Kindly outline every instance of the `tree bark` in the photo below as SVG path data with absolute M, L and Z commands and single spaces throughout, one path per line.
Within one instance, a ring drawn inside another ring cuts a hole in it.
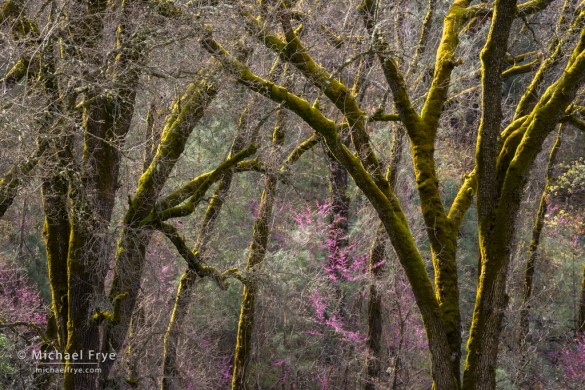
M 164 338 L 163 375 L 161 390 L 171 390 L 178 387 L 175 382 L 180 379 L 180 374 L 177 369 L 177 347 L 189 306 L 189 302 L 192 290 L 196 282 L 197 276 L 194 270 L 188 268 L 183 274 L 176 294 L 175 303 Z M 204 258 L 208 242 L 218 220 L 222 207 L 229 192 L 234 174 L 232 169 L 223 175 L 204 216 L 193 253 L 200 259 Z M 230 151 L 230 155 L 238 153 L 244 146 L 244 141 L 243 133 L 246 122 L 244 118 L 246 114 L 246 109 L 242 114 L 237 134 Z
M 186 93 L 181 99 L 182 103 L 177 104 L 169 119 L 161 137 L 161 142 L 154 158 L 146 172 L 140 177 L 138 190 L 131 201 L 130 206 L 125 218 L 124 226 L 117 248 L 115 263 L 113 284 L 109 295 L 112 301 L 121 294 L 128 293 L 122 302 L 120 310 L 120 323 L 108 325 L 101 345 L 110 345 L 113 351 L 120 352 L 126 336 L 140 287 L 140 281 L 144 265 L 145 253 L 152 231 L 145 227 L 141 226 L 144 219 L 154 210 L 158 196 L 172 169 L 183 151 L 189 135 L 195 124 L 202 116 L 204 111 L 215 95 L 215 89 L 204 80 L 199 80 L 189 86 Z M 104 380 L 109 374 L 111 364 L 103 367 L 102 374 Z
M 468 350 L 463 389 L 493 389 L 495 385 L 495 369 L 497 361 L 497 346 L 501 329 L 503 314 L 507 304 L 506 287 L 506 276 L 514 230 L 514 226 L 519 208 L 527 174 L 543 143 L 549 133 L 560 121 L 563 114 L 585 81 L 585 54 L 582 49 L 585 44 L 585 31 L 582 31 L 580 39 L 570 57 L 563 73 L 544 93 L 530 115 L 512 122 L 502 134 L 503 145 L 495 167 L 496 172 L 482 181 L 481 170 L 479 178 L 478 207 L 480 215 L 479 226 L 479 234 L 482 268 L 468 344 Z M 487 163 L 478 157 L 478 165 Z M 484 135 L 480 131 L 480 141 Z
M 248 374 L 247 370 L 251 355 L 252 343 L 252 334 L 254 326 L 255 304 L 257 297 L 257 286 L 254 280 L 253 271 L 264 260 L 267 248 L 268 239 L 270 234 L 270 224 L 272 216 L 272 211 L 277 189 L 278 175 L 267 173 L 258 211 L 258 216 L 254 222 L 253 231 L 246 267 L 246 271 L 253 275 L 246 278 L 242 294 L 242 301 L 237 334 L 231 386 L 232 390 L 244 390 L 248 388 L 246 382 Z M 284 141 L 284 114 L 280 109 L 277 114 L 276 124 L 272 137 L 272 147 L 269 160 L 273 161 L 277 160 L 280 154 L 280 149 Z
M 520 326 L 519 341 L 521 356 L 525 356 L 525 348 L 529 331 L 529 312 L 531 308 L 530 304 L 533 288 L 533 281 L 536 263 L 538 258 L 538 252 L 542 230 L 544 226 L 544 221 L 547 208 L 547 200 L 548 188 L 552 179 L 552 173 L 556 160 L 556 156 L 562 141 L 561 127 L 559 127 L 557 138 L 550 152 L 546 170 L 546 177 L 537 213 L 532 230 L 532 236 L 528 253 L 528 259 L 525 267 L 523 293 L 520 314 Z
M 388 258 L 385 242 L 387 235 L 381 222 L 377 229 L 375 237 L 370 250 L 369 267 L 370 278 L 372 278 L 369 292 L 368 315 L 368 333 L 367 342 L 368 352 L 366 360 L 367 370 L 367 378 L 365 386 L 365 390 L 376 390 L 376 383 L 382 373 L 382 363 L 383 359 L 382 348 L 383 320 L 383 309 L 381 293 L 378 288 L 377 284 L 383 276 L 387 267 L 386 262 Z M 388 168 L 387 177 L 393 192 L 396 186 L 398 169 L 402 158 L 402 153 L 404 133 L 401 128 L 395 128 L 390 162 Z

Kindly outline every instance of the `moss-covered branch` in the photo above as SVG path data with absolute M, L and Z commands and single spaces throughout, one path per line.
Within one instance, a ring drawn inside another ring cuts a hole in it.
M 286 16 L 288 10 L 282 9 L 281 23 L 285 32 L 285 41 L 282 41 L 264 25 L 251 15 L 243 13 L 248 31 L 268 47 L 278 53 L 282 60 L 293 65 L 310 81 L 315 84 L 344 115 L 352 128 L 352 141 L 365 167 L 373 173 L 377 180 L 383 179 L 383 175 L 378 161 L 371 145 L 368 134 L 365 129 L 367 115 L 361 110 L 355 97 L 349 89 L 341 81 L 337 79 L 312 57 L 305 48 L 296 32 L 291 25 L 290 15 Z
M 126 223 L 135 223 L 146 217 L 150 212 L 156 200 L 176 162 L 182 153 L 188 138 L 195 124 L 202 117 L 204 110 L 214 97 L 217 91 L 215 85 L 208 81 L 208 76 L 201 72 L 195 81 L 188 86 L 186 91 L 174 104 L 171 113 L 166 121 L 156 153 L 149 167 L 142 175 L 139 181 L 137 191 L 132 200 L 131 206 L 126 216 Z
M 585 31 L 584 29 L 571 55 L 563 73 L 545 92 L 523 122 L 524 132 L 519 129 L 511 133 L 510 138 L 515 134 L 521 134 L 519 141 L 515 142 L 518 146 L 510 149 L 513 156 L 506 164 L 501 164 L 498 168 L 503 173 L 497 183 L 491 183 L 496 187 L 495 199 L 488 199 L 493 206 L 491 215 L 482 213 L 485 204 L 478 201 L 480 208 L 480 245 L 482 266 L 475 309 L 468 344 L 468 353 L 464 379 L 464 388 L 475 388 L 480 383 L 495 387 L 495 372 L 485 368 L 494 366 L 497 353 L 496 338 L 501 329 L 504 308 L 506 307 L 505 282 L 510 253 L 510 248 L 514 233 L 514 222 L 520 208 L 521 196 L 528 172 L 548 135 L 561 120 L 565 112 L 585 83 L 585 53 L 583 49 L 585 42 Z M 480 174 L 479 182 L 478 198 L 484 198 L 482 187 L 484 183 Z
M 188 183 L 184 186 L 168 195 L 157 203 L 154 208 L 158 218 L 165 220 L 171 218 L 177 213 L 181 213 L 180 204 L 187 200 L 187 204 L 183 208 L 187 211 L 192 212 L 192 208 L 197 204 L 213 183 L 220 179 L 225 172 L 232 169 L 241 161 L 255 153 L 257 149 L 257 145 L 253 144 L 240 151 L 220 164 L 213 170 L 199 176 Z
M 549 49 L 549 54 L 539 67 L 530 84 L 526 89 L 515 111 L 515 118 L 527 115 L 536 104 L 539 98 L 538 92 L 540 88 L 546 80 L 546 76 L 551 73 L 549 72 L 560 62 L 564 55 L 563 46 L 574 38 L 582 29 L 582 23 L 585 18 L 585 12 L 580 12 L 575 19 L 562 39 L 554 38 Z M 562 24 L 563 14 L 559 20 L 559 24 Z
M 422 25 L 421 34 L 420 33 L 418 44 L 414 55 L 409 65 L 406 78 L 412 73 L 416 73 L 418 65 L 418 62 L 422 56 L 426 51 L 427 46 L 429 39 L 435 13 L 437 0 L 428 0 L 428 9 Z
M 381 112 L 376 112 L 372 115 L 368 117 L 367 121 L 370 122 L 399 122 L 401 119 L 399 114 L 387 114 L 380 111 Z
M 465 179 L 457 194 L 449 211 L 448 217 L 456 231 L 458 231 L 465 214 L 471 205 L 474 196 L 477 191 L 477 175 L 475 170 L 468 175 L 466 175 Z
M 237 60 L 212 38 L 209 32 L 201 41 L 202 45 L 220 61 L 224 66 L 241 84 L 290 109 L 320 134 L 331 152 L 350 174 L 377 211 L 393 244 L 411 285 L 429 336 L 429 343 L 433 356 L 451 356 L 450 349 L 439 313 L 440 312 L 430 279 L 425 268 L 425 264 L 416 246 L 404 214 L 395 195 L 390 191 L 380 189 L 372 177 L 363 166 L 358 158 L 351 153 L 348 148 L 341 144 L 335 122 L 326 117 L 316 108 L 300 97 L 291 93 L 285 88 L 262 78 L 251 72 L 249 68 Z M 452 371 L 450 357 L 433 359 L 433 376 L 438 389 L 452 389 L 457 387 Z
M 536 59 L 528 63 L 519 65 L 515 65 L 505 70 L 502 74 L 502 78 L 506 79 L 507 78 L 530 72 L 538 68 L 540 63 L 540 59 Z
M 302 142 L 294 149 L 290 152 L 283 165 L 281 169 L 282 170 L 298 161 L 302 156 L 306 152 L 310 150 L 320 141 L 320 137 L 316 134 L 314 134 Z
M 189 269 L 196 274 L 199 278 L 209 277 L 223 290 L 227 290 L 226 277 L 232 275 L 232 273 L 224 274 L 215 268 L 204 264 L 199 252 L 190 250 L 187 245 L 184 238 L 173 225 L 161 222 L 153 225 L 153 227 L 162 232 L 173 244 L 179 253 L 187 263 Z
M 239 319 L 232 378 L 232 390 L 246 389 L 247 366 L 249 362 L 252 342 L 252 331 L 254 327 L 255 303 L 257 296 L 257 288 L 255 283 L 249 283 L 244 285 L 240 315 Z M 258 214 L 253 226 L 253 231 L 245 270 L 252 273 L 258 265 L 263 262 L 266 254 L 272 216 L 273 205 L 275 200 L 278 181 L 277 175 L 269 174 L 265 178 L 264 188 L 261 196 Z M 272 136 L 272 147 L 270 153 L 270 161 L 278 161 L 280 157 L 280 149 L 284 143 L 285 133 L 284 113 L 281 109 L 277 114 L 276 122 Z
M 98 307 L 92 317 L 95 322 L 100 323 L 105 320 L 114 325 L 120 322 L 121 318 L 120 309 L 121 301 L 128 296 L 128 293 L 120 294 L 113 299 L 113 311 L 101 311 Z
M 582 131 L 585 131 L 585 120 L 582 119 L 573 114 L 564 118 L 563 121 L 565 121 L 576 127 L 578 129 Z
M 547 197 L 552 178 L 556 157 L 562 141 L 562 126 L 559 126 L 556 140 L 549 154 L 546 171 L 545 182 L 543 187 L 536 217 L 532 229 L 532 235 L 528 253 L 528 258 L 525 265 L 522 301 L 520 312 L 520 321 L 519 344 L 523 351 L 526 351 L 527 336 L 529 331 L 529 321 L 528 317 L 530 308 L 529 302 L 532 296 L 534 275 L 541 235 L 544 224 L 544 220 L 547 208 Z M 522 356 L 526 356 L 523 352 Z
M 374 24 L 376 1 L 367 0 L 362 2 L 359 7 L 366 29 L 372 37 L 372 41 L 382 67 L 385 78 L 392 91 L 394 103 L 402 121 L 409 131 L 414 131 L 420 122 L 420 118 L 413 105 L 409 96 L 408 90 L 405 78 L 399 68 L 397 61 L 393 56 L 389 45 L 384 36 L 376 29 Z
M 335 122 L 324 116 L 320 110 L 312 105 L 306 100 L 290 92 L 284 87 L 260 77 L 251 72 L 250 69 L 236 59 L 228 52 L 216 41 L 212 37 L 211 32 L 209 30 L 201 41 L 204 48 L 214 55 L 239 82 L 254 91 L 269 98 L 279 104 L 283 104 L 289 109 L 294 112 L 313 128 L 323 136 L 333 140 L 337 138 L 337 127 Z
M 4 83 L 7 87 L 11 87 L 13 85 L 17 83 L 26 76 L 29 71 L 34 75 L 34 68 L 30 69 L 31 63 L 29 58 L 21 58 L 16 62 L 4 76 L 0 79 L 0 83 Z
M 447 14 L 444 19 L 443 34 L 437 51 L 435 63 L 435 70 L 429 91 L 421 112 L 421 117 L 430 127 L 431 131 L 435 131 L 445 102 L 448 96 L 451 74 L 458 61 L 455 57 L 455 51 L 459 42 L 459 34 L 462 26 L 466 19 L 465 11 L 471 2 L 468 0 L 456 0 L 451 5 Z

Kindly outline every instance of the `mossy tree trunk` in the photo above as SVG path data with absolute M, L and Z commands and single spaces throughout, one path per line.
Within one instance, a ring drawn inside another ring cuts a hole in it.
M 378 284 L 382 279 L 387 268 L 387 262 L 389 258 L 386 246 L 387 235 L 382 223 L 380 223 L 371 246 L 369 258 L 369 272 L 371 279 L 370 283 L 368 309 L 368 330 L 367 343 L 368 351 L 366 360 L 367 376 L 365 387 L 366 390 L 373 390 L 377 389 L 376 382 L 382 374 L 382 363 L 384 358 L 382 345 L 383 327 L 383 310 L 382 293 L 379 288 Z M 395 128 L 390 162 L 387 172 L 387 177 L 393 192 L 396 186 L 398 169 L 402 158 L 404 133 L 402 129 Z
M 292 65 L 318 88 L 344 116 L 352 130 L 353 154 L 340 140 L 340 127 L 320 110 L 286 88 L 258 76 L 236 59 L 208 34 L 202 40 L 203 46 L 219 60 L 243 85 L 281 104 L 294 112 L 320 134 L 333 156 L 342 164 L 377 211 L 409 280 L 427 332 L 432 359 L 432 373 L 436 389 L 454 389 L 459 387 L 460 323 L 456 260 L 457 233 L 462 219 L 472 200 L 480 171 L 482 179 L 488 177 L 482 188 L 482 197 L 488 200 L 483 210 L 496 202 L 489 197 L 498 194 L 497 204 L 506 205 L 506 216 L 502 206 L 488 225 L 483 218 L 480 223 L 493 229 L 488 233 L 480 229 L 483 265 L 474 323 L 468 349 L 467 386 L 478 386 L 479 381 L 470 372 L 481 367 L 487 381 L 485 387 L 494 386 L 489 377 L 495 375 L 495 359 L 494 348 L 499 336 L 498 310 L 488 311 L 502 306 L 505 288 L 505 275 L 500 272 L 508 254 L 518 203 L 523 187 L 523 179 L 547 133 L 544 129 L 554 127 L 582 84 L 580 73 L 582 48 L 578 42 L 565 73 L 552 85 L 529 115 L 511 123 L 501 136 L 503 147 L 490 141 L 498 138 L 502 120 L 498 113 L 501 97 L 484 101 L 487 109 L 494 117 L 484 114 L 481 135 L 486 137 L 478 147 L 485 154 L 478 157 L 476 169 L 464 181 L 448 213 L 443 207 L 434 160 L 434 144 L 442 107 L 447 98 L 452 71 L 457 64 L 455 57 L 459 31 L 467 20 L 486 12 L 494 17 L 497 48 L 485 51 L 482 57 L 493 64 L 494 68 L 484 67 L 484 82 L 487 96 L 500 95 L 499 87 L 504 73 L 502 59 L 511 23 L 516 16 L 538 12 L 547 6 L 546 2 L 520 6 L 516 14 L 515 3 L 498 2 L 495 9 L 469 8 L 469 1 L 455 1 L 447 13 L 432 82 L 420 115 L 414 109 L 409 98 L 405 80 L 383 38 L 375 39 L 382 66 L 402 122 L 411 141 L 413 161 L 422 210 L 432 251 L 436 291 L 433 287 L 398 201 L 384 176 L 365 130 L 365 115 L 347 88 L 329 73 L 308 54 L 287 17 L 281 17 L 284 40 L 270 30 L 262 19 L 243 13 L 249 33 Z M 475 338 L 479 323 L 479 334 L 489 340 L 480 346 Z M 484 316 L 495 315 L 487 325 L 478 313 L 478 307 Z M 494 176 L 494 162 L 500 175 L 495 182 L 489 178 Z M 485 365 L 476 364 L 479 355 L 486 357 Z M 286 4 L 283 9 L 284 16 L 288 13 Z M 489 300 L 495 303 L 483 307 Z M 383 118 L 395 120 L 391 115 Z M 489 39 L 487 46 L 494 45 Z
M 164 338 L 164 347 L 161 388 L 163 390 L 180 389 L 180 376 L 177 365 L 177 349 L 185 318 L 188 312 L 190 299 L 192 291 L 198 277 L 196 271 L 189 266 L 182 275 L 176 295 L 171 317 Z M 208 243 L 220 214 L 222 207 L 229 192 L 234 175 L 234 171 L 230 170 L 223 175 L 204 215 L 193 253 L 198 262 L 203 263 Z M 241 151 L 245 147 L 244 128 L 247 122 L 245 119 L 246 109 L 242 114 L 236 136 L 231 148 L 228 158 Z
M 201 73 L 187 88 L 184 94 L 177 99 L 163 129 L 159 146 L 148 168 L 141 176 L 136 193 L 131 200 L 124 221 L 124 226 L 117 244 L 115 259 L 114 276 L 110 296 L 112 301 L 121 294 L 128 293 L 127 297 L 121 302 L 119 323 L 107 325 L 101 345 L 108 346 L 119 353 L 126 337 L 139 290 L 146 249 L 152 232 L 143 222 L 156 208 L 160 192 L 184 149 L 188 138 L 195 125 L 201 118 L 204 111 L 216 94 L 216 87 L 209 81 L 206 74 Z M 107 379 L 112 361 L 109 365 L 105 365 L 101 377 Z M 180 201 L 175 200 L 167 209 L 183 202 L 184 198 Z
M 498 156 L 498 141 L 503 119 L 501 90 L 502 86 L 501 74 L 504 68 L 508 39 L 516 8 L 516 0 L 505 0 L 496 2 L 492 24 L 485 46 L 481 54 L 482 66 L 482 115 L 477 144 L 477 157 L 478 190 L 477 199 L 479 226 L 481 270 L 477 296 L 483 303 L 487 303 L 493 320 L 482 330 L 481 334 L 485 341 L 479 351 L 475 350 L 474 340 L 469 336 L 466 373 L 463 388 L 495 388 L 495 367 L 499 336 L 499 329 L 507 299 L 505 295 L 505 273 L 495 272 L 491 291 L 481 290 L 482 280 L 485 275 L 487 262 L 504 262 L 509 253 L 495 251 L 488 253 L 487 247 L 489 231 L 495 228 L 491 218 L 497 206 L 498 194 L 496 167 Z M 468 364 L 480 354 L 486 359 L 473 368 L 478 371 L 477 379 L 470 380 Z M 508 241 L 502 249 L 509 252 Z M 505 227 L 511 236 L 511 227 Z M 504 227 L 498 226 L 498 231 Z M 494 269 L 490 267 L 490 272 Z
M 558 134 L 555 142 L 550 152 L 547 164 L 545 183 L 543 187 L 538 209 L 532 230 L 532 235 L 528 253 L 524 274 L 524 280 L 522 300 L 520 311 L 520 317 L 519 340 L 520 352 L 523 360 L 526 360 L 526 346 L 528 343 L 527 337 L 530 329 L 529 318 L 531 306 L 531 299 L 534 286 L 534 277 L 535 269 L 538 258 L 538 253 L 547 207 L 547 200 L 548 190 L 552 180 L 552 175 L 558 151 L 562 141 L 562 130 L 560 125 L 559 127 Z
M 170 320 L 164 338 L 164 349 L 162 371 L 161 390 L 182 389 L 177 363 L 177 349 L 182 326 L 188 311 L 192 290 L 198 278 L 197 274 L 191 269 L 187 269 L 182 275 L 179 284 Z
M 529 114 L 514 121 L 505 129 L 501 136 L 502 147 L 500 153 L 494 157 L 492 151 L 487 149 L 488 143 L 497 141 L 497 134 L 480 131 L 478 146 L 478 167 L 485 163 L 484 171 L 479 174 L 480 188 L 478 192 L 479 234 L 481 261 L 481 272 L 468 345 L 468 351 L 463 386 L 467 389 L 493 389 L 495 385 L 495 372 L 499 335 L 501 330 L 503 314 L 507 304 L 506 287 L 506 277 L 516 218 L 520 205 L 523 190 L 528 172 L 544 141 L 553 128 L 560 122 L 565 112 L 585 82 L 585 31 L 581 31 L 581 35 L 561 75 L 543 94 Z M 499 99 L 499 89 L 488 89 L 492 96 L 484 95 L 484 103 Z M 504 44 L 490 34 L 486 47 Z M 487 66 L 490 56 L 488 51 L 484 50 L 484 58 Z M 492 25 L 492 31 L 497 31 L 496 17 Z M 484 89 L 487 83 L 494 81 L 486 80 Z M 500 123 L 497 128 L 492 131 L 499 130 Z
M 236 76 L 241 83 L 279 103 L 283 104 L 298 115 L 320 134 L 334 157 L 344 166 L 379 214 L 395 248 L 411 283 L 425 323 L 433 356 L 440 357 L 433 361 L 433 376 L 439 389 L 452 389 L 456 387 L 451 370 L 450 350 L 439 312 L 438 303 L 435 298 L 431 282 L 426 272 L 424 262 L 415 245 L 405 217 L 380 168 L 375 154 L 369 144 L 369 137 L 363 132 L 364 116 L 355 106 L 347 90 L 334 79 L 326 75 L 310 78 L 324 81 L 321 87 L 347 116 L 351 118 L 350 124 L 354 125 L 352 135 L 352 142 L 360 152 L 356 157 L 340 141 L 337 127 L 334 122 L 325 117 L 317 107 L 312 106 L 305 100 L 291 93 L 285 88 L 261 78 L 253 73 L 244 65 L 235 59 L 209 36 L 202 40 L 203 45 L 221 61 Z M 319 67 L 307 55 L 294 35 L 288 30 L 289 49 L 297 55 L 303 56 L 303 60 L 297 59 L 290 62 L 310 75 L 310 69 L 316 69 L 320 72 L 324 72 L 324 68 Z M 263 38 L 280 45 L 278 38 L 263 31 Z
M 365 1 L 360 5 L 366 28 L 374 37 L 377 47 L 378 56 L 388 84 L 393 93 L 394 103 L 411 142 L 412 157 L 423 216 L 427 230 L 435 273 L 436 296 L 439 304 L 451 352 L 448 359 L 452 362 L 453 376 L 459 384 L 460 369 L 461 321 L 459 309 L 459 292 L 456 261 L 457 235 L 460 221 L 452 218 L 446 211 L 440 195 L 438 178 L 434 160 L 434 149 L 441 111 L 447 96 L 451 74 L 455 66 L 454 52 L 458 44 L 458 32 L 466 18 L 462 13 L 469 4 L 469 1 L 454 1 L 445 18 L 443 33 L 437 53 L 437 61 L 430 89 L 420 115 L 415 111 L 409 98 L 405 78 L 402 74 L 396 59 L 385 53 L 390 53 L 389 46 L 385 39 L 371 24 L 375 7 L 375 1 Z M 417 51 L 422 54 L 426 45 L 427 31 L 431 22 L 435 3 L 429 2 L 429 16 L 424 23 Z M 461 211 L 465 211 L 469 205 L 465 204 Z
M 69 188 L 71 228 L 68 258 L 68 338 L 66 351 L 72 353 L 84 351 L 87 359 L 89 350 L 100 351 L 100 324 L 92 316 L 96 299 L 104 294 L 104 284 L 107 267 L 107 260 L 111 252 L 112 244 L 109 239 L 108 231 L 117 192 L 122 148 L 131 123 L 139 74 L 138 67 L 144 57 L 144 49 L 139 38 L 129 39 L 126 30 L 128 15 L 125 0 L 118 7 L 119 21 L 115 46 L 119 54 L 107 70 L 106 77 L 114 83 L 113 94 L 101 89 L 89 89 L 84 98 L 83 107 L 84 151 L 78 173 L 69 176 Z M 74 30 L 75 42 L 88 52 L 79 54 L 89 61 L 92 57 L 91 50 L 97 42 L 88 37 L 100 37 L 104 27 L 103 18 L 108 5 L 105 1 L 88 1 L 85 5 L 88 13 Z M 65 388 L 89 389 L 98 387 L 99 373 L 77 375 L 67 371 L 64 377 Z
M 243 390 L 248 388 L 246 382 L 248 374 L 247 370 L 252 352 L 252 334 L 254 326 L 255 304 L 257 298 L 258 288 L 253 274 L 256 267 L 263 262 L 266 254 L 272 216 L 272 211 L 278 183 L 278 174 L 268 172 L 265 177 L 264 189 L 262 193 L 258 210 L 258 215 L 254 223 L 252 237 L 246 267 L 247 274 L 242 293 L 242 299 L 235 350 L 231 388 L 235 390 Z M 278 161 L 281 154 L 281 148 L 284 142 L 285 132 L 284 110 L 278 110 L 276 124 L 272 134 L 272 148 L 269 159 L 271 163 Z

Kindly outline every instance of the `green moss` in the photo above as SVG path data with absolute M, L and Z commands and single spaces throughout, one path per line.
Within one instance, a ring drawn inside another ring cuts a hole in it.
M 471 1 L 467 0 L 458 0 L 453 2 L 444 20 L 443 34 L 439 46 L 437 50 L 435 70 L 432 82 L 425 102 L 421 112 L 422 119 L 435 131 L 445 102 L 447 98 L 451 74 L 457 62 L 455 58 L 455 51 L 459 42 L 459 33 L 463 24 L 467 17 L 466 11 Z
M 396 250 L 401 263 L 411 284 L 427 330 L 432 351 L 436 354 L 433 364 L 433 372 L 436 377 L 453 388 L 453 376 L 445 375 L 444 372 L 452 372 L 450 354 L 447 340 L 441 322 L 439 305 L 435 297 L 432 284 L 426 271 L 423 259 L 417 249 L 413 238 L 397 198 L 393 194 L 387 181 L 379 179 L 381 175 L 374 180 L 358 157 L 354 156 L 348 148 L 340 142 L 336 126 L 318 110 L 310 105 L 307 101 L 289 92 L 286 88 L 278 86 L 255 75 L 246 67 L 235 59 L 212 38 L 210 34 L 201 39 L 203 46 L 215 56 L 241 83 L 278 103 L 282 103 L 302 118 L 318 133 L 323 136 L 324 141 L 335 158 L 345 167 L 377 211 Z
M 20 58 L 17 62 L 4 76 L 0 81 L 1 82 L 5 82 L 10 84 L 18 82 L 24 78 L 30 70 L 34 74 L 36 68 L 29 68 L 30 62 L 29 58 Z
M 126 292 L 116 296 L 113 300 L 114 307 L 112 312 L 108 311 L 101 311 L 96 307 L 96 312 L 92 315 L 92 319 L 98 323 L 100 323 L 104 320 L 107 320 L 109 323 L 114 325 L 119 323 L 121 319 L 121 311 L 120 311 L 122 299 L 128 297 L 128 293 Z

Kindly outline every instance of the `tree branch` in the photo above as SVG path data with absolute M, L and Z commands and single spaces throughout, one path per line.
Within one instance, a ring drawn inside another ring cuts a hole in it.
M 191 181 L 181 188 L 168 195 L 163 199 L 157 202 L 154 208 L 155 215 L 148 217 L 146 223 L 153 217 L 163 220 L 179 216 L 174 214 L 179 213 L 182 217 L 193 211 L 192 209 L 211 186 L 215 182 L 220 179 L 225 172 L 235 167 L 241 161 L 255 153 L 257 149 L 257 145 L 253 144 L 240 151 L 220 164 L 213 170 L 199 176 Z M 185 211 L 191 210 L 186 214 L 181 214 L 181 208 Z M 186 200 L 187 204 L 183 206 L 177 206 Z

